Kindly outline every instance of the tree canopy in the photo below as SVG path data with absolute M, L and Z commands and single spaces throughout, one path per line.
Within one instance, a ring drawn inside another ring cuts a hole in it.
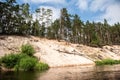
M 36 9 L 34 13 L 36 14 L 36 19 L 34 20 L 32 16 L 33 14 L 30 10 L 30 5 L 27 3 L 21 4 L 21 5 L 15 2 L 17 1 L 14 0 L 3 0 L 5 1 L 0 1 L 0 34 L 15 35 L 32 35 L 41 37 L 45 37 L 49 39 L 51 39 L 64 40 L 68 42 L 75 43 L 83 44 L 93 46 L 99 46 L 115 44 L 120 44 L 120 23 L 117 23 L 117 22 L 113 25 L 108 24 L 107 20 L 105 18 L 103 23 L 99 22 L 91 22 L 89 21 L 83 22 L 77 14 L 69 14 L 66 8 L 62 8 L 60 11 L 60 18 L 52 22 L 52 15 L 53 13 L 51 9 L 47 9 L 43 8 Z

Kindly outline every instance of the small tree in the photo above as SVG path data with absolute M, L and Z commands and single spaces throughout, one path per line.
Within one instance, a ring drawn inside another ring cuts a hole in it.
M 25 71 L 35 70 L 34 69 L 34 68 L 37 62 L 37 59 L 35 58 L 29 57 L 25 57 L 27 58 L 22 58 L 20 61 L 20 68 L 24 70 Z
M 33 56 L 33 55 L 35 52 L 34 48 L 29 44 L 24 44 L 26 45 L 22 45 L 21 50 L 21 51 L 23 54 L 27 54 L 29 56 Z
M 9 55 L 5 55 L 5 56 L 1 58 L 1 65 L 2 63 L 4 67 L 5 67 L 10 69 L 15 67 L 14 66 L 18 63 L 19 59 L 19 58 L 18 54 L 7 54 Z

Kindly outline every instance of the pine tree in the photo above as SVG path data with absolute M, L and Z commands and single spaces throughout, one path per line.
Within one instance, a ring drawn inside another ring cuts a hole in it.
M 52 24 L 51 26 L 51 30 L 53 34 L 53 38 L 58 40 L 59 38 L 59 34 L 60 36 L 59 32 L 60 24 L 59 25 L 59 20 L 55 20 Z
M 18 21 L 16 20 L 18 20 L 20 15 L 19 14 L 19 5 L 15 3 L 17 2 L 14 0 L 7 0 L 4 2 L 0 2 L 0 10 L 1 8 L 0 13 L 0 17 L 1 31 L 2 34 L 14 34 L 16 31 L 18 26 L 20 25 Z
M 33 24 L 32 31 L 32 35 L 37 36 L 41 35 L 40 34 L 40 25 L 38 20 L 36 20 Z
M 60 35 L 61 33 L 60 37 L 61 39 L 69 41 L 70 40 L 69 37 L 71 34 L 71 29 L 72 31 L 71 26 L 70 17 L 68 13 L 66 8 L 64 8 L 62 9 L 61 10 L 60 23 Z
M 80 18 L 76 13 L 73 18 L 73 24 L 72 28 L 73 40 L 74 38 L 73 42 L 76 43 L 81 43 L 82 41 L 82 37 L 83 33 L 82 35 L 82 29 L 83 23 L 80 19 Z

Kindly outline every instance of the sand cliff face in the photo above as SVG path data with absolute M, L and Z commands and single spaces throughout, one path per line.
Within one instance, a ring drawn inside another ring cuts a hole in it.
M 43 38 L 36 37 L 32 36 L 27 37 L 17 36 L 0 36 L 0 56 L 4 56 L 4 55 L 9 53 L 16 52 L 18 53 L 20 50 L 21 45 L 28 43 L 29 43 L 34 46 L 34 47 L 36 51 L 35 56 L 39 58 L 40 60 L 41 61 L 46 62 L 51 67 L 56 67 L 67 66 L 84 65 L 94 65 L 94 62 L 92 61 L 99 60 L 109 58 L 116 59 L 120 59 L 120 45 L 104 46 L 102 48 L 98 48 L 87 46 L 80 44 L 76 44 L 68 43 L 64 41 L 57 42 L 59 41 L 55 40 L 50 40 Z

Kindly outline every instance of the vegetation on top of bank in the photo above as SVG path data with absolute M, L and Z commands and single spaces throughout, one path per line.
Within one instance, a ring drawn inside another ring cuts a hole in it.
M 82 21 L 79 15 L 75 14 L 69 14 L 66 8 L 62 8 L 60 11 L 60 17 L 53 22 L 52 16 L 54 11 L 53 11 L 50 9 L 43 8 L 39 8 L 34 11 L 31 11 L 30 6 L 28 3 L 20 4 L 18 4 L 16 0 L 0 0 L 0 34 L 6 35 L 4 34 L 14 35 L 12 34 L 19 35 L 31 35 L 38 36 L 43 38 L 44 37 L 50 39 L 64 40 L 68 42 L 75 43 L 83 44 L 91 46 L 100 47 L 104 46 L 105 45 L 120 44 L 120 24 L 119 22 L 112 25 L 111 26 L 105 18 L 102 24 L 102 22 L 92 22 L 87 20 L 86 22 Z M 36 14 L 36 18 L 35 21 L 33 15 Z
M 120 60 L 107 59 L 106 59 L 99 61 L 95 61 L 96 65 L 111 65 L 116 64 L 120 64 Z
M 23 45 L 21 48 L 23 49 L 21 49 L 22 51 L 21 52 L 16 54 L 14 53 L 8 54 L 4 56 L 1 58 L 0 59 L 0 64 L 1 66 L 6 68 L 9 69 L 13 69 L 17 71 L 21 70 L 26 71 L 33 71 L 38 70 L 36 71 L 40 70 L 39 71 L 47 70 L 49 67 L 47 64 L 39 62 L 39 60 L 35 57 L 33 55 L 35 52 L 34 48 L 29 44 L 25 44 L 27 45 Z

